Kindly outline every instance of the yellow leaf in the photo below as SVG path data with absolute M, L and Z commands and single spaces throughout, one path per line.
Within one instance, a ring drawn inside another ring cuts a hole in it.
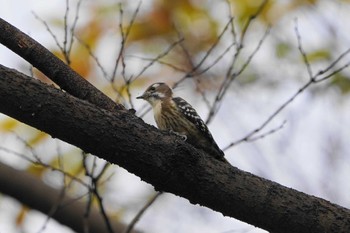
M 0 130 L 3 131 L 7 132 L 11 131 L 15 128 L 17 127 L 19 122 L 16 120 L 12 118 L 7 118 L 0 121 Z
M 64 171 L 70 174 L 75 175 L 79 174 L 81 171 L 81 155 L 80 157 L 81 152 L 80 149 L 74 148 L 65 153 L 58 155 L 54 156 L 54 158 L 50 161 L 49 165 L 52 167 L 57 168 L 63 167 Z
M 340 73 L 336 73 L 332 79 L 332 82 L 330 84 L 331 86 L 335 86 L 343 93 L 341 94 L 346 94 L 350 93 L 350 78 L 345 76 Z
M 28 212 L 28 208 L 24 206 L 23 205 L 19 213 L 17 214 L 15 224 L 16 222 L 16 226 L 22 226 L 22 225 L 24 222 L 26 216 Z
M 28 145 L 33 146 L 33 147 L 38 144 L 44 140 L 48 138 L 48 134 L 44 133 L 46 132 L 38 131 L 36 129 L 36 133 L 32 135 L 34 135 L 34 137 L 33 137 L 27 141 Z
M 307 58 L 309 62 L 314 62 L 328 60 L 331 58 L 331 55 L 329 50 L 321 49 L 319 50 L 317 50 L 313 52 L 307 54 Z
M 39 165 L 34 164 L 30 164 L 28 168 L 26 169 L 29 173 L 39 177 L 47 170 L 47 168 Z

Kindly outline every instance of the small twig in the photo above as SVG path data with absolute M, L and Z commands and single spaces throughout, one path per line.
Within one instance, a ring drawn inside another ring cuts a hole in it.
M 155 194 L 145 205 L 137 214 L 130 223 L 124 232 L 125 233 L 130 233 L 136 224 L 140 219 L 145 212 L 156 200 L 163 192 L 159 192 Z
M 127 39 L 130 33 L 132 27 L 136 18 L 138 13 L 141 6 L 142 1 L 139 1 L 138 5 L 135 10 L 133 15 L 132 16 L 128 26 L 125 33 L 124 32 L 122 23 L 123 21 L 123 10 L 121 2 L 120 5 L 120 16 L 119 21 L 120 19 L 119 28 L 120 32 L 122 36 L 121 47 L 115 63 L 114 68 L 112 72 L 111 79 L 112 84 L 115 80 L 116 75 L 119 63 L 123 56 Z
M 263 3 L 262 3 L 254 14 L 250 16 L 246 23 L 243 27 L 240 39 L 240 43 L 242 43 L 242 41 L 243 41 L 247 31 L 250 26 L 252 21 L 261 13 L 268 1 L 269 0 L 264 0 Z
M 225 147 L 224 146 L 223 151 L 225 151 L 230 148 L 244 142 L 251 142 L 255 141 L 259 139 L 261 139 L 278 131 L 282 129 L 286 123 L 288 121 L 283 121 L 281 125 L 266 132 L 257 136 L 253 137 L 252 138 L 252 134 L 248 134 L 248 135 L 236 141 L 231 143 Z M 258 132 L 261 130 L 257 131 Z M 256 133 L 255 130 L 254 132 Z
M 325 76 L 319 79 L 316 79 L 320 76 L 328 72 L 342 60 L 346 55 L 350 53 L 350 49 L 347 49 L 325 69 L 324 70 L 320 70 L 316 75 L 310 77 L 310 73 L 308 73 L 308 74 L 310 78 L 308 82 L 307 82 L 302 86 L 288 99 L 269 116 L 260 126 L 251 132 L 249 133 L 241 139 L 238 140 L 225 147 L 225 150 L 229 148 L 242 142 L 247 141 L 253 139 L 257 139 L 261 138 L 261 135 L 253 138 L 252 136 L 259 132 L 269 124 L 276 116 L 292 102 L 294 101 L 294 99 L 307 89 L 310 86 L 315 83 L 319 83 L 323 81 L 328 79 L 337 73 L 341 72 L 341 71 L 350 66 L 350 62 L 349 62 L 337 69 Z M 299 43 L 298 45 L 299 51 L 305 55 L 306 57 L 306 55 L 303 51 L 301 44 Z M 300 37 L 299 33 L 296 37 Z
M 234 66 L 235 63 L 239 55 L 242 48 L 243 47 L 238 47 L 233 59 L 230 67 L 226 75 L 225 79 L 221 85 L 215 97 L 214 101 L 210 110 L 207 118 L 206 121 L 207 124 L 212 120 L 214 116 L 217 112 L 222 101 L 227 91 L 231 85 L 234 80 L 240 75 L 243 73 L 243 72 L 248 66 L 249 65 L 256 54 L 260 49 L 263 43 L 266 39 L 270 31 L 270 26 L 268 26 L 265 31 L 263 35 L 259 41 L 257 45 L 253 51 L 248 57 L 247 59 L 237 72 L 233 72 Z
M 114 233 L 114 231 L 112 227 L 111 223 L 104 207 L 102 198 L 97 188 L 92 189 L 94 190 L 94 194 L 97 199 L 99 208 L 100 208 L 101 213 L 105 221 L 107 228 L 110 233 Z
M 347 63 L 341 67 L 335 70 L 329 74 L 321 78 L 314 81 L 316 83 L 321 82 L 327 79 L 328 79 L 337 73 L 341 72 L 341 71 L 350 66 L 350 62 Z
M 311 66 L 309 62 L 305 51 L 302 46 L 302 43 L 300 34 L 298 28 L 298 22 L 296 18 L 295 20 L 295 27 L 294 29 L 296 34 L 298 45 L 299 52 L 300 52 L 303 58 L 304 63 L 306 66 L 308 74 L 310 79 L 313 80 L 314 78 L 312 71 Z
M 319 71 L 316 75 L 316 77 L 322 75 L 326 73 L 331 69 L 342 59 L 347 55 L 350 53 L 350 48 L 349 48 L 346 50 L 336 59 L 326 68 L 322 70 Z
M 127 57 L 137 58 L 138 59 L 146 61 L 153 61 L 158 63 L 169 67 L 177 71 L 182 72 L 186 72 L 186 70 L 176 66 L 170 63 L 164 61 L 158 60 L 160 59 L 156 60 L 154 59 L 156 58 L 150 58 L 144 57 L 133 55 L 128 55 Z
M 100 70 L 102 73 L 104 78 L 107 79 L 108 77 L 107 71 L 104 68 L 97 57 L 93 52 L 91 49 L 91 47 L 86 43 L 79 38 L 77 37 L 75 37 L 81 45 L 83 45 L 87 51 L 90 57 L 93 59 L 97 66 Z
M 102 196 L 99 193 L 98 188 L 98 184 L 99 180 L 109 166 L 107 162 L 102 169 L 99 174 L 95 175 L 93 173 L 95 172 L 96 166 L 96 160 L 93 161 L 93 166 L 92 164 L 91 172 L 88 168 L 87 163 L 87 156 L 85 152 L 82 152 L 83 158 L 83 166 L 85 170 L 86 176 L 90 177 L 91 187 L 90 185 L 91 192 L 89 195 L 89 200 L 87 208 L 85 215 L 84 215 L 86 220 L 89 215 L 89 213 L 91 208 L 93 196 L 96 197 L 98 205 L 107 228 L 110 233 L 114 233 L 111 223 L 104 207 L 103 202 Z M 94 159 L 96 158 L 95 156 Z
M 36 19 L 40 21 L 45 27 L 46 29 L 52 37 L 54 40 L 57 46 L 63 54 L 64 49 L 60 44 L 57 37 L 56 36 L 50 28 L 46 21 L 45 21 L 38 16 L 35 12 L 32 12 L 32 13 Z
M 203 74 L 209 70 L 217 64 L 231 49 L 234 45 L 235 47 L 235 43 L 231 43 L 215 60 L 205 68 L 200 70 L 200 71 L 195 74 L 197 75 L 201 75 Z
M 221 40 L 223 36 L 228 29 L 231 24 L 231 23 L 233 20 L 233 18 L 231 16 L 230 18 L 216 40 L 211 46 L 207 52 L 206 52 L 204 56 L 200 61 L 192 70 L 195 71 L 199 69 L 209 56 L 217 46 Z
M 180 38 L 180 39 L 172 43 L 166 50 L 155 57 L 156 58 L 150 59 L 150 62 L 145 66 L 143 68 L 139 73 L 132 78 L 132 81 L 134 81 L 138 78 L 150 67 L 156 62 L 160 60 L 162 58 L 169 54 L 177 45 L 182 43 L 184 40 L 184 38 Z
M 0 147 L 0 150 L 10 153 L 19 157 L 35 165 L 41 166 L 49 169 L 53 171 L 56 171 L 61 173 L 68 177 L 84 186 L 84 187 L 89 188 L 87 184 L 83 181 L 75 176 L 67 172 L 63 171 L 58 168 L 52 166 L 41 161 L 36 161 L 29 158 L 25 156 L 26 155 L 14 151 L 3 147 Z
M 229 13 L 229 17 L 232 18 L 230 25 L 231 31 L 231 33 L 233 37 L 233 44 L 237 45 L 237 34 L 235 29 L 234 20 L 234 16 L 232 15 L 233 11 L 232 5 L 230 1 L 231 0 L 226 0 L 226 2 L 228 6 Z
M 71 35 L 68 51 L 70 52 L 72 49 L 73 44 L 75 36 L 74 37 L 75 33 L 74 33 L 76 28 L 79 17 L 79 11 L 81 6 L 82 0 L 79 0 L 77 3 L 76 8 L 75 17 L 70 31 Z
M 231 45 L 220 55 L 219 56 L 212 64 L 202 70 L 200 70 L 201 67 L 217 46 L 233 21 L 233 19 L 231 16 L 229 20 L 219 35 L 217 39 L 211 46 L 207 51 L 200 61 L 195 66 L 188 51 L 181 43 L 182 47 L 182 48 L 187 58 L 191 64 L 191 70 L 186 73 L 181 79 L 174 84 L 173 88 L 175 88 L 186 79 L 190 77 L 192 77 L 196 75 L 200 75 L 206 72 L 212 67 L 220 61 L 224 56 L 231 48 L 232 47 Z M 181 34 L 178 30 L 177 32 L 179 37 L 182 38 Z
M 68 65 L 69 63 L 70 65 L 70 61 L 68 52 L 67 48 L 68 38 L 68 22 L 69 6 L 69 0 L 66 0 L 66 8 L 64 18 L 64 32 L 63 49 L 63 55 L 64 55 Z

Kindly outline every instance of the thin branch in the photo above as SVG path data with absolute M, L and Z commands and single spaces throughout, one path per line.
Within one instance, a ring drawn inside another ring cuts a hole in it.
M 324 69 L 317 72 L 314 76 L 310 76 L 311 73 L 308 70 L 309 80 L 302 86 L 288 99 L 269 116 L 260 126 L 245 136 L 243 138 L 231 143 L 225 147 L 225 151 L 229 148 L 242 142 L 259 139 L 261 136 L 251 137 L 256 134 L 266 127 L 277 115 L 291 103 L 293 102 L 296 97 L 297 97 L 303 92 L 310 86 L 315 83 L 319 83 L 328 79 L 337 73 L 341 72 L 341 71 L 350 66 L 350 62 L 348 62 L 339 68 L 328 74 L 318 79 L 318 77 L 328 72 L 336 66 L 346 55 L 350 53 L 350 48 L 339 55 L 338 58 L 333 61 L 329 66 Z M 300 42 L 301 37 L 299 33 L 297 33 L 298 41 L 298 47 L 299 51 L 302 55 L 306 57 L 306 54 L 303 49 Z M 310 66 L 307 62 L 306 66 L 308 67 Z M 304 60 L 305 64 L 307 60 Z
M 241 34 L 240 41 L 240 43 L 242 43 L 246 34 L 246 31 L 247 33 L 249 27 L 250 27 L 252 21 L 261 13 L 268 1 L 269 0 L 264 0 L 263 3 L 262 3 L 254 14 L 250 16 L 246 23 L 243 27 Z
M 167 66 L 175 70 L 175 71 L 184 72 L 185 74 L 186 70 L 180 67 L 178 67 L 173 64 L 163 61 L 159 60 L 155 60 L 155 58 L 151 58 L 143 57 L 135 55 L 128 55 L 128 57 L 136 58 L 141 60 L 148 61 L 153 61 L 159 63 L 159 64 Z
M 301 54 L 303 58 L 304 63 L 307 69 L 308 74 L 310 79 L 314 79 L 314 77 L 312 71 L 311 66 L 309 62 L 305 51 L 302 46 L 302 41 L 299 31 L 298 26 L 298 22 L 296 18 L 295 20 L 295 25 L 294 29 L 296 34 L 298 45 L 298 49 Z
M 192 67 L 190 71 L 189 71 L 178 81 L 173 85 L 173 88 L 175 88 L 186 79 L 190 77 L 192 77 L 196 75 L 200 75 L 206 72 L 212 67 L 220 61 L 226 53 L 230 50 L 232 46 L 231 45 L 220 55 L 219 56 L 212 64 L 202 70 L 200 70 L 201 67 L 217 46 L 221 40 L 227 30 L 232 23 L 234 17 L 230 17 L 230 18 L 216 40 L 207 51 L 205 54 L 198 63 L 199 64 L 195 65 L 194 64 L 188 51 L 181 43 L 184 52 L 190 62 Z M 177 30 L 179 38 L 183 38 L 178 30 Z
M 134 81 L 138 78 L 149 68 L 156 62 L 160 60 L 162 58 L 169 54 L 177 45 L 181 44 L 184 40 L 184 38 L 181 38 L 171 44 L 166 50 L 155 57 L 156 58 L 150 59 L 150 62 L 145 66 L 143 68 L 139 73 L 132 78 L 132 81 Z
M 209 70 L 217 64 L 235 45 L 235 43 L 231 43 L 215 60 L 205 68 L 200 70 L 200 71 L 195 74 L 197 75 L 201 75 L 203 74 Z
M 124 35 L 123 24 L 122 26 L 123 18 L 123 10 L 121 2 L 120 5 L 120 16 L 119 21 L 120 19 L 119 28 L 120 32 L 122 36 L 121 47 L 115 63 L 115 64 L 111 77 L 111 82 L 113 83 L 115 80 L 116 75 L 119 63 L 123 56 L 127 39 L 130 33 L 132 27 L 136 18 L 138 13 L 141 6 L 142 1 L 140 0 L 136 8 L 126 29 L 126 33 Z
M 192 69 L 193 71 L 191 73 L 199 69 L 209 56 L 217 46 L 221 40 L 226 31 L 227 31 L 233 20 L 233 19 L 234 18 L 230 17 L 224 28 L 216 40 L 205 54 L 204 56 L 196 66 Z
M 159 196 L 163 194 L 163 192 L 159 192 L 155 194 L 145 205 L 137 214 L 130 223 L 124 232 L 125 233 L 130 233 L 136 224 L 140 219 L 147 209 L 156 201 Z
M 93 173 L 95 172 L 96 166 L 96 158 L 94 155 L 94 159 L 91 171 L 88 169 L 87 162 L 87 154 L 84 152 L 82 152 L 83 158 L 83 166 L 85 170 L 86 174 L 86 176 L 90 177 L 91 187 L 91 193 L 89 196 L 89 203 L 87 207 L 87 210 L 85 214 L 86 216 L 86 220 L 91 208 L 93 196 L 96 197 L 99 208 L 103 218 L 104 218 L 107 228 L 110 233 L 114 233 L 111 222 L 110 221 L 103 204 L 103 200 L 101 195 L 99 193 L 98 188 L 98 184 L 99 180 L 109 166 L 110 165 L 106 162 L 103 167 L 99 174 L 95 175 Z
M 326 68 L 322 70 L 319 71 L 316 75 L 316 77 L 324 74 L 334 67 L 337 63 L 341 61 L 344 57 L 350 53 L 350 48 L 349 48 L 346 50 L 336 59 Z
M 327 79 L 328 79 L 337 73 L 338 73 L 345 69 L 346 67 L 347 69 L 350 65 L 350 62 L 347 63 L 341 67 L 335 70 L 329 74 L 321 78 L 314 81 L 316 83 L 321 82 Z
M 249 65 L 256 54 L 260 49 L 263 43 L 266 39 L 270 31 L 270 26 L 268 26 L 265 31 L 263 35 L 259 41 L 257 45 L 251 54 L 250 54 L 245 62 L 237 72 L 232 72 L 234 68 L 234 65 L 239 55 L 242 48 L 243 47 L 238 47 L 238 48 L 235 54 L 230 67 L 226 75 L 225 79 L 221 85 L 216 95 L 213 103 L 211 108 L 210 109 L 206 122 L 207 124 L 212 120 L 214 116 L 217 112 L 222 101 L 227 91 L 231 85 L 234 80 L 240 75 L 243 73 L 243 72 L 248 66 Z
M 71 31 L 70 45 L 68 49 L 68 51 L 71 51 L 72 49 L 73 44 L 75 36 L 74 37 L 75 33 L 74 33 L 76 28 L 79 17 L 79 13 L 81 6 L 82 0 L 78 0 L 76 7 L 75 17 L 70 31 Z
M 227 6 L 228 4 L 229 13 L 229 17 L 232 18 L 230 25 L 231 31 L 231 33 L 233 37 L 233 44 L 237 45 L 237 35 L 234 23 L 234 17 L 232 13 L 233 13 L 233 8 L 231 3 L 230 0 L 226 0 Z
M 68 36 L 68 23 L 69 5 L 69 0 L 66 0 L 66 8 L 64 18 L 64 34 L 63 47 L 63 51 L 62 51 L 66 61 L 68 65 L 72 62 L 70 60 L 69 51 L 67 50 Z
M 97 57 L 91 49 L 91 47 L 86 43 L 79 38 L 77 37 L 75 37 L 78 41 L 80 43 L 84 46 L 88 53 L 91 58 L 93 59 L 97 66 L 100 70 L 102 73 L 104 78 L 107 79 L 108 77 L 107 71 L 104 68 Z
M 230 24 L 231 28 L 231 32 L 233 36 L 234 40 L 234 44 L 236 45 L 236 51 L 234 55 L 230 66 L 226 74 L 226 76 L 219 89 L 213 103 L 211 108 L 210 108 L 208 116 L 205 122 L 208 124 L 213 118 L 217 112 L 224 96 L 231 85 L 234 79 L 238 77 L 246 68 L 250 63 L 252 59 L 260 48 L 270 31 L 270 26 L 266 29 L 264 34 L 262 38 L 260 39 L 258 44 L 255 50 L 250 55 L 247 60 L 237 72 L 233 72 L 237 60 L 243 48 L 243 43 L 246 34 L 250 26 L 255 18 L 260 14 L 267 3 L 267 0 L 264 0 L 255 13 L 249 17 L 242 30 L 239 41 L 237 41 L 237 37 L 233 21 Z M 231 5 L 228 1 L 228 4 L 231 10 Z M 231 16 L 231 11 L 230 13 Z M 232 15 L 231 18 L 232 20 Z
M 75 181 L 87 188 L 89 188 L 89 187 L 84 181 L 69 173 L 61 170 L 58 168 L 52 166 L 41 161 L 36 161 L 29 158 L 23 154 L 19 153 L 4 147 L 0 147 L 0 150 L 10 153 L 19 157 L 35 165 L 37 165 L 50 169 L 50 170 L 59 172 L 70 178 Z
M 270 130 L 257 136 L 253 137 L 252 136 L 254 135 L 250 135 L 250 134 L 236 141 L 231 143 L 225 147 L 224 146 L 223 151 L 225 151 L 232 147 L 244 142 L 252 142 L 260 139 L 265 138 L 265 137 L 275 133 L 283 128 L 287 121 L 283 121 L 282 124 L 277 127 Z M 259 129 L 258 133 L 260 131 Z
M 63 54 L 64 53 L 64 49 L 60 44 L 58 39 L 49 26 L 46 21 L 40 18 L 36 13 L 32 11 L 32 13 L 36 19 L 42 23 L 45 27 L 46 29 L 52 37 L 55 42 L 57 46 L 60 50 Z

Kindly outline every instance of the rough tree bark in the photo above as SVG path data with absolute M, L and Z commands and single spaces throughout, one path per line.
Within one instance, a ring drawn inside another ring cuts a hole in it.
M 240 170 L 224 162 L 219 161 L 209 155 L 197 150 L 190 145 L 173 135 L 160 131 L 153 127 L 146 124 L 140 119 L 126 111 L 110 112 L 85 101 L 76 98 L 68 94 L 8 68 L 0 66 L 0 111 L 23 122 L 79 147 L 85 151 L 96 155 L 122 167 L 137 175 L 147 182 L 153 184 L 156 190 L 170 192 L 188 199 L 191 203 L 203 205 L 220 212 L 224 215 L 233 217 L 272 232 L 345 232 L 350 232 L 350 210 L 344 208 L 319 198 L 313 197 Z
M 122 105 L 115 103 L 78 74 L 74 70 L 70 69 L 67 65 L 53 54 L 49 52 L 46 48 L 24 33 L 2 19 L 0 17 L 0 42 L 26 60 L 32 65 L 49 77 L 53 81 L 61 87 L 64 90 L 68 92 L 72 95 L 81 99 L 86 100 L 99 106 L 102 108 L 107 109 L 111 111 L 125 109 Z
M 350 210 L 320 199 L 282 186 L 278 184 L 239 170 L 196 149 L 172 135 L 159 131 L 153 127 L 146 124 L 140 119 L 107 100 L 107 106 L 103 101 L 104 97 L 99 93 L 99 101 L 91 97 L 95 96 L 93 86 L 85 83 L 83 89 L 91 93 L 80 92 L 77 78 L 65 80 L 65 75 L 79 76 L 62 63 L 48 54 L 46 50 L 2 20 L 0 20 L 0 42 L 12 49 L 38 68 L 69 93 L 63 92 L 8 68 L 0 66 L 0 111 L 23 122 L 79 147 L 84 150 L 125 168 L 153 185 L 158 190 L 170 192 L 186 198 L 191 202 L 206 206 L 227 215 L 273 232 L 350 232 Z M 74 98 L 71 94 L 80 98 Z

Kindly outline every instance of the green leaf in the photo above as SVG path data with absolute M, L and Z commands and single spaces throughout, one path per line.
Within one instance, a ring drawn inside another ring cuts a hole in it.
M 319 50 L 317 50 L 308 54 L 307 53 L 307 58 L 310 63 L 321 61 L 323 61 L 331 59 L 331 55 L 329 50 L 321 49 Z

